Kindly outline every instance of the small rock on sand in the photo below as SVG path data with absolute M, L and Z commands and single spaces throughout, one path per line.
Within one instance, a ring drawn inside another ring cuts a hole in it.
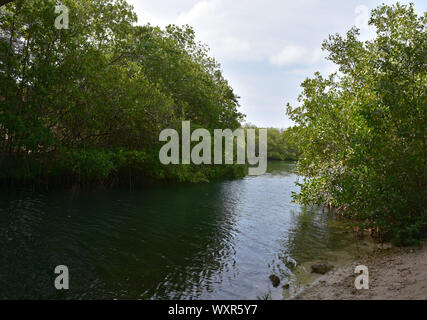
M 274 275 L 270 275 L 269 278 L 271 281 L 274 287 L 275 287 L 279 286 L 280 282 L 280 278 L 278 276 Z
M 311 266 L 312 272 L 315 273 L 324 274 L 333 269 L 334 266 L 326 262 L 319 262 Z

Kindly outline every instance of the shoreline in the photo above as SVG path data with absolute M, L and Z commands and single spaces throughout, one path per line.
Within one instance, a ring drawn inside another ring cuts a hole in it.
M 376 250 L 373 254 L 362 257 L 345 266 L 337 268 L 319 277 L 311 283 L 303 287 L 294 295 L 290 298 L 293 300 L 427 300 L 427 242 L 419 247 L 394 248 L 383 250 Z M 369 273 L 369 289 L 365 290 L 356 290 L 354 283 L 356 276 L 354 272 L 357 265 L 364 265 L 368 267 Z

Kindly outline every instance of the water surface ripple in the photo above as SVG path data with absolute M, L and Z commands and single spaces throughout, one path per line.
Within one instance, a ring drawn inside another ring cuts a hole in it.
M 272 298 L 280 298 L 283 292 L 281 288 L 273 288 L 268 278 L 273 273 L 292 282 L 294 274 L 287 262 L 296 261 L 300 264 L 322 258 L 326 252 L 345 248 L 350 240 L 344 238 L 330 218 L 319 209 L 302 208 L 291 202 L 291 193 L 298 190 L 295 184 L 297 177 L 292 173 L 293 165 L 285 162 L 270 162 L 267 175 L 237 180 L 197 185 L 174 185 L 129 191 L 119 190 L 82 192 L 16 193 L 2 192 L 0 199 L 0 299 L 110 299 L 114 298 L 145 299 L 256 299 L 270 293 Z M 53 287 L 56 265 L 67 265 L 70 272 L 70 290 L 58 291 Z

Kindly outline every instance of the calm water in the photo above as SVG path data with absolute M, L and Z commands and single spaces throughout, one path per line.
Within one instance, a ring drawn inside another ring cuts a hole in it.
M 289 261 L 296 261 L 301 267 L 317 259 L 325 258 L 333 259 L 327 254 L 348 248 L 353 240 L 343 236 L 341 228 L 320 210 L 303 208 L 291 202 L 291 191 L 297 191 L 292 163 L 270 162 L 267 175 L 238 180 L 198 185 L 176 185 L 129 192 L 125 190 L 82 192 L 55 192 L 31 194 L 1 194 L 0 199 L 0 299 L 42 298 L 109 299 L 113 298 L 150 299 L 255 299 L 269 293 L 272 298 L 282 298 L 284 289 L 273 288 L 268 277 L 273 273 L 293 283 L 298 280 L 298 271 L 288 269 Z M 58 291 L 53 287 L 56 265 L 67 265 L 70 272 L 70 291 Z

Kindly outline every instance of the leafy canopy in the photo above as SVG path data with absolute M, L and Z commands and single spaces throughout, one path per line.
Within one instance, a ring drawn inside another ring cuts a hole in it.
M 179 128 L 181 120 L 190 120 L 194 125 L 209 128 L 238 128 L 243 116 L 238 110 L 238 98 L 223 77 L 219 64 L 208 55 L 208 49 L 195 41 L 194 31 L 189 27 L 168 26 L 165 30 L 148 25 L 136 26 L 137 16 L 125 0 L 63 0 L 69 11 L 69 30 L 54 28 L 56 0 L 17 0 L 0 8 L 0 176 L 9 179 L 47 180 L 51 177 L 68 177 L 82 181 L 114 179 L 139 173 L 156 177 L 195 181 L 206 179 L 213 171 L 208 168 L 163 168 L 158 166 L 158 135 L 163 128 Z
M 376 39 L 363 42 L 358 40 L 359 30 L 354 28 L 347 32 L 346 36 L 332 35 L 322 46 L 329 54 L 328 58 L 339 67 L 339 72 L 325 78 L 316 72 L 314 78 L 302 82 L 303 91 L 299 98 L 300 106 L 292 107 L 288 104 L 287 113 L 298 125 L 301 156 L 298 165 L 299 173 L 305 177 L 300 192 L 295 198 L 302 203 L 328 204 L 342 209 L 343 215 L 357 221 L 359 226 L 370 229 L 383 239 L 391 239 L 398 243 L 409 244 L 415 238 L 419 238 L 427 223 L 425 178 L 427 155 L 426 141 L 427 75 L 427 32 L 426 28 L 427 14 L 417 16 L 412 5 L 406 6 L 398 4 L 391 6 L 383 5 L 373 10 L 369 24 L 376 27 Z

